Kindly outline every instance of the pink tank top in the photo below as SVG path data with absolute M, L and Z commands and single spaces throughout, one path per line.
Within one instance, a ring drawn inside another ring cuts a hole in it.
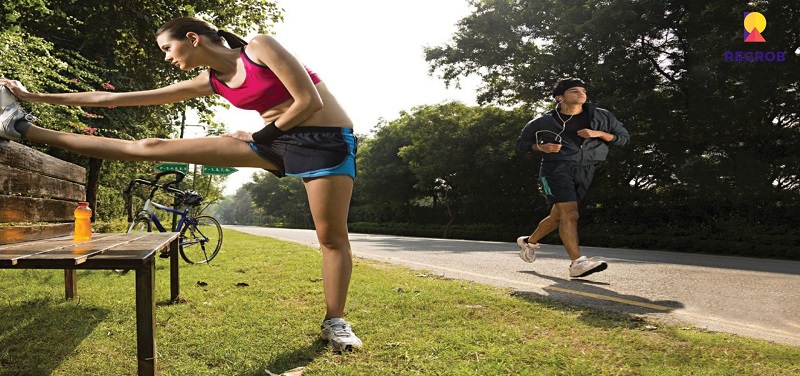
M 231 88 L 218 79 L 214 70 L 210 68 L 210 81 L 213 91 L 225 98 L 233 105 L 238 108 L 248 110 L 254 110 L 262 113 L 292 98 L 288 90 L 271 69 L 266 66 L 255 63 L 245 54 L 243 46 L 241 54 L 246 73 L 245 81 L 236 88 Z M 306 67 L 309 76 L 315 85 L 321 81 L 317 74 Z

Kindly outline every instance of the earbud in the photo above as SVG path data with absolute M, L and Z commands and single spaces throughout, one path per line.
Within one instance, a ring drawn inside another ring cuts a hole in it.
M 563 101 L 563 99 L 559 100 L 558 99 L 555 107 L 555 110 L 558 111 L 559 107 L 559 106 Z

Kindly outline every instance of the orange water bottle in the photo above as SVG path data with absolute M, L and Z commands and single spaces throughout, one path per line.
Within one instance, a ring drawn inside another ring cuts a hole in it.
M 89 202 L 79 202 L 77 207 L 74 211 L 75 220 L 74 231 L 74 241 L 87 241 L 91 239 L 91 221 L 92 211 L 89 207 Z

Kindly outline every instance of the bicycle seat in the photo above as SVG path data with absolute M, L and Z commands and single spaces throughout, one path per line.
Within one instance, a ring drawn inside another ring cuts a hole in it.
M 192 206 L 197 206 L 201 205 L 203 197 L 201 194 L 195 191 L 187 191 L 183 193 L 185 194 L 180 195 L 179 199 L 183 205 Z

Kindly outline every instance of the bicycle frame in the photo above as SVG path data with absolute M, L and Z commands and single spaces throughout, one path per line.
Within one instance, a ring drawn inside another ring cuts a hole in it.
M 184 226 L 198 225 L 193 221 L 189 215 L 189 209 L 179 210 L 154 202 L 149 198 L 145 203 L 143 208 L 139 215 L 146 215 L 156 227 L 159 232 L 169 232 L 161 223 L 151 206 L 155 208 L 179 215 L 180 219 L 174 231 L 177 232 L 182 232 Z M 182 239 L 179 244 L 181 246 L 197 243 L 199 239 L 195 238 L 190 240 Z M 192 231 L 201 235 L 201 241 L 208 241 L 208 237 L 198 228 L 194 228 Z M 135 224 L 134 220 L 129 227 L 127 232 L 130 232 Z
M 169 232 L 162 224 L 151 207 L 152 206 L 160 210 L 162 210 L 179 215 L 181 218 L 173 231 L 180 232 L 188 218 L 189 209 L 179 210 L 153 202 L 149 197 L 145 202 L 145 203 L 139 215 L 146 214 L 147 216 L 157 228 L 159 232 Z M 130 232 L 135 224 L 135 221 L 132 221 L 127 231 Z

